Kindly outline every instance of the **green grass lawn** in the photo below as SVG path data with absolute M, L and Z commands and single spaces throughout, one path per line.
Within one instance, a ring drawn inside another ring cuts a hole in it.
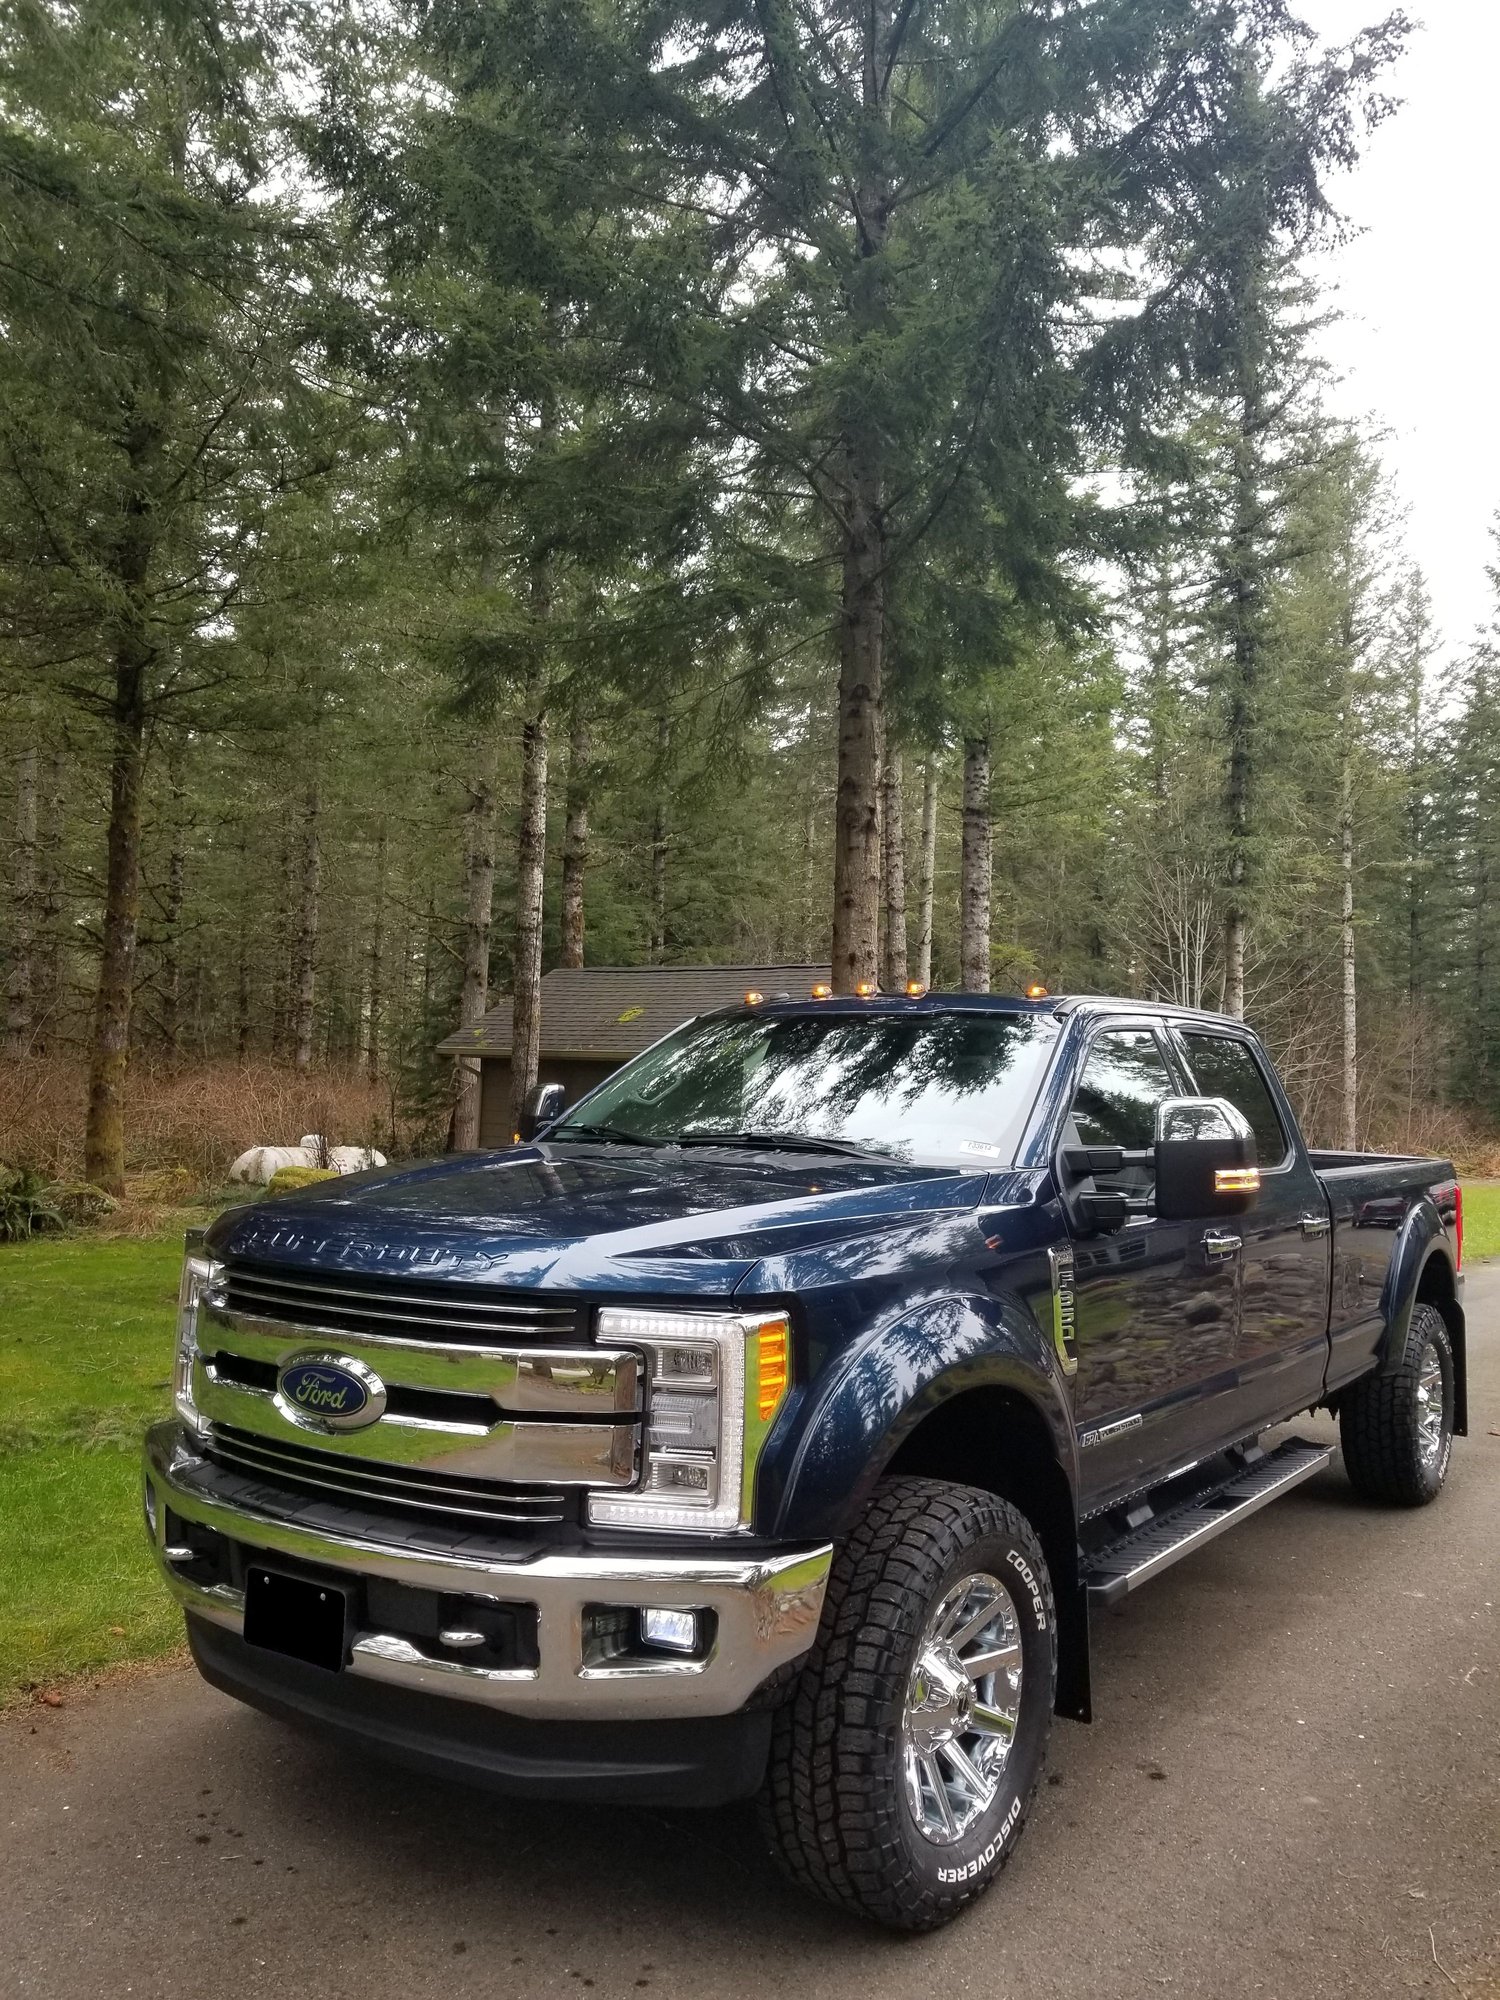
M 1500 1182 L 1464 1183 L 1463 1195 L 1464 1211 L 1464 1261 L 1500 1255 Z
M 0 1565 L 0 1706 L 29 1684 L 47 1684 L 64 1675 L 161 1654 L 180 1639 L 180 1617 L 161 1587 L 145 1544 L 138 1497 L 140 1439 L 147 1422 L 168 1409 L 181 1236 L 178 1229 L 167 1239 L 79 1239 L 0 1246 L 0 1515 L 6 1547 Z

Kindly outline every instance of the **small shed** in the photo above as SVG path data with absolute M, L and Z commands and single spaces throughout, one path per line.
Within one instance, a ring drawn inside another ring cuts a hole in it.
M 740 1001 L 748 990 L 797 998 L 810 998 L 814 985 L 830 981 L 829 966 L 787 965 L 691 965 L 679 966 L 555 968 L 541 980 L 541 1046 L 539 1081 L 563 1083 L 571 1102 L 593 1088 L 621 1064 L 690 1017 Z M 480 1146 L 492 1147 L 510 1144 L 512 998 L 500 999 L 474 1028 L 457 1031 L 437 1046 L 439 1054 L 479 1057 L 481 1069 Z

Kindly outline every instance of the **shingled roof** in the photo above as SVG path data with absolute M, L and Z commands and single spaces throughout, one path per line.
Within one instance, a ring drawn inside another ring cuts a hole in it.
M 690 965 L 686 966 L 555 968 L 541 980 L 542 1053 L 549 1058 L 605 1059 L 630 1057 L 690 1017 L 739 1001 L 747 990 L 809 998 L 814 984 L 830 981 L 829 966 L 787 965 L 756 966 Z M 491 1008 L 476 1027 L 456 1032 L 437 1046 L 440 1054 L 509 1057 L 512 1052 L 512 999 L 508 995 Z

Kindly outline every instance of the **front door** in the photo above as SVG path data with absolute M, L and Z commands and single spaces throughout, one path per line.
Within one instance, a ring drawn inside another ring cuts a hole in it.
M 1221 1227 L 1212 1219 L 1163 1221 L 1148 1212 L 1152 1170 L 1137 1166 L 1083 1185 L 1123 1193 L 1137 1207 L 1116 1233 L 1077 1236 L 1073 1247 L 1078 1363 L 1074 1394 L 1085 1504 L 1097 1507 L 1147 1485 L 1212 1448 L 1224 1417 L 1214 1401 L 1235 1383 L 1240 1261 L 1220 1246 Z M 1064 1131 L 1063 1144 L 1148 1149 L 1154 1142 L 1156 1108 L 1164 1099 L 1184 1094 L 1163 1034 L 1152 1026 L 1119 1026 L 1099 1029 L 1089 1046 Z
M 1328 1354 L 1331 1237 L 1325 1196 L 1304 1150 L 1295 1143 L 1254 1045 L 1231 1030 L 1182 1024 L 1177 1031 L 1198 1094 L 1225 1098 L 1239 1109 L 1255 1132 L 1262 1190 L 1254 1207 L 1231 1223 L 1242 1239 L 1241 1306 L 1233 1421 L 1242 1434 L 1249 1434 L 1314 1403 L 1322 1393 Z

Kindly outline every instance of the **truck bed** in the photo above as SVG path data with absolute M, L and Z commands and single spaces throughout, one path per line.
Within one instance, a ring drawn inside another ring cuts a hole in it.
M 1397 1237 L 1413 1210 L 1426 1202 L 1436 1206 L 1457 1258 L 1457 1185 L 1452 1162 L 1439 1158 L 1309 1149 L 1309 1158 L 1327 1201 L 1331 1227 L 1329 1388 L 1339 1387 L 1374 1365 L 1385 1328 L 1386 1296 L 1397 1252 Z

